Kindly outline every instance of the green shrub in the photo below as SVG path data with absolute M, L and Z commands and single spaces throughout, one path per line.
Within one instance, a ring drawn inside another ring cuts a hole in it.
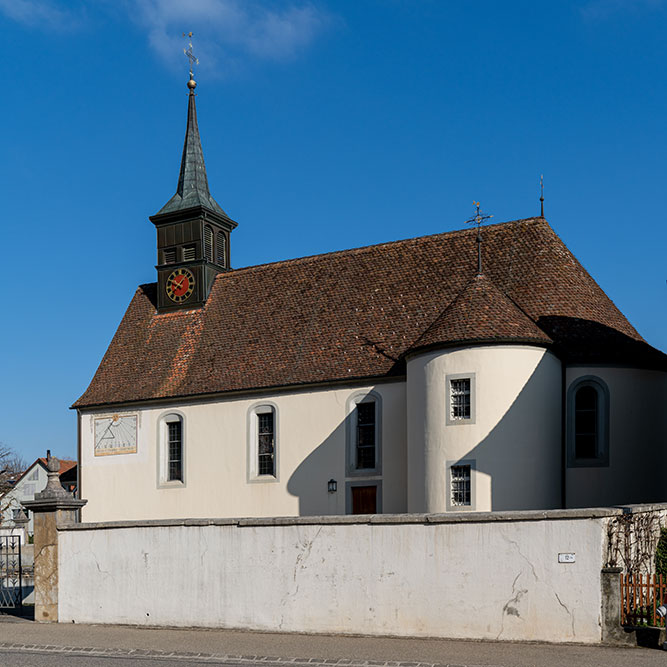
M 667 577 L 667 528 L 662 527 L 661 530 L 660 537 L 657 544 L 655 558 L 656 574 L 660 575 L 661 574 L 665 577 Z

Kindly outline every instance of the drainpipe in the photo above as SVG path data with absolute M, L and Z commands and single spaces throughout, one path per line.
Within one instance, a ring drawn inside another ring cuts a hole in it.
M 561 450 L 561 504 L 564 510 L 567 506 L 567 439 L 567 426 L 566 365 L 561 358 Z

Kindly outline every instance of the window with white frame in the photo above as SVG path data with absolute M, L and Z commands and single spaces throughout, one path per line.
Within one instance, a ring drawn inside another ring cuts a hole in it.
M 381 472 L 381 398 L 378 392 L 372 391 L 366 391 L 353 394 L 348 398 L 346 410 L 347 414 L 346 425 L 347 442 L 346 465 L 347 476 L 359 477 L 378 476 Z
M 472 498 L 471 487 L 471 465 L 467 464 L 461 465 L 452 465 L 450 469 L 450 502 L 452 507 L 461 507 L 470 506 Z
M 178 413 L 169 413 L 161 416 L 158 429 L 159 447 L 159 473 L 158 486 L 182 486 L 185 482 L 185 438 L 184 417 Z
M 248 481 L 277 481 L 277 462 L 277 414 L 276 407 L 272 404 L 255 405 L 249 412 L 248 437 Z

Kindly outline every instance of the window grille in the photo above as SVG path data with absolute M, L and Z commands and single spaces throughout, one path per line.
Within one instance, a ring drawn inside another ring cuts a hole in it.
M 163 250 L 164 264 L 176 263 L 176 251 L 175 247 L 170 249 Z
M 467 506 L 471 505 L 471 465 L 456 465 L 450 467 L 451 491 L 451 506 Z
M 206 260 L 212 262 L 213 260 L 213 232 L 210 226 L 204 226 L 204 256 Z
M 227 264 L 226 259 L 226 238 L 224 232 L 219 232 L 217 236 L 216 255 L 216 260 L 219 265 L 225 268 Z
M 193 245 L 183 246 L 183 261 L 192 261 L 196 259 L 196 247 Z
M 372 469 L 376 467 L 376 438 L 375 401 L 370 401 L 356 404 L 356 469 Z
M 182 468 L 182 425 L 181 421 L 167 422 L 167 431 L 168 467 L 168 472 L 167 481 L 183 481 Z
M 257 429 L 258 445 L 257 449 L 258 455 L 258 475 L 270 475 L 275 476 L 275 467 L 274 446 L 275 442 L 274 425 L 274 412 L 257 413 Z
M 588 384 L 579 388 L 575 395 L 575 458 L 594 459 L 598 454 L 598 393 L 595 387 Z
M 454 420 L 471 418 L 471 382 L 470 378 L 463 378 L 459 379 L 454 379 L 450 380 L 450 419 Z

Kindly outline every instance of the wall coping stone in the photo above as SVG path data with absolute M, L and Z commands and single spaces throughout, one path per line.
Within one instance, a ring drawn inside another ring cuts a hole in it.
M 186 526 L 227 526 L 248 527 L 304 525 L 351 525 L 360 524 L 383 525 L 410 524 L 462 524 L 504 522 L 556 520 L 576 520 L 595 519 L 657 511 L 667 512 L 667 503 L 575 509 L 483 512 L 468 512 L 433 514 L 387 514 L 365 515 L 339 515 L 288 517 L 216 518 L 199 519 L 195 518 L 119 521 L 78 523 L 59 526 L 58 531 L 102 530 L 107 529 Z

